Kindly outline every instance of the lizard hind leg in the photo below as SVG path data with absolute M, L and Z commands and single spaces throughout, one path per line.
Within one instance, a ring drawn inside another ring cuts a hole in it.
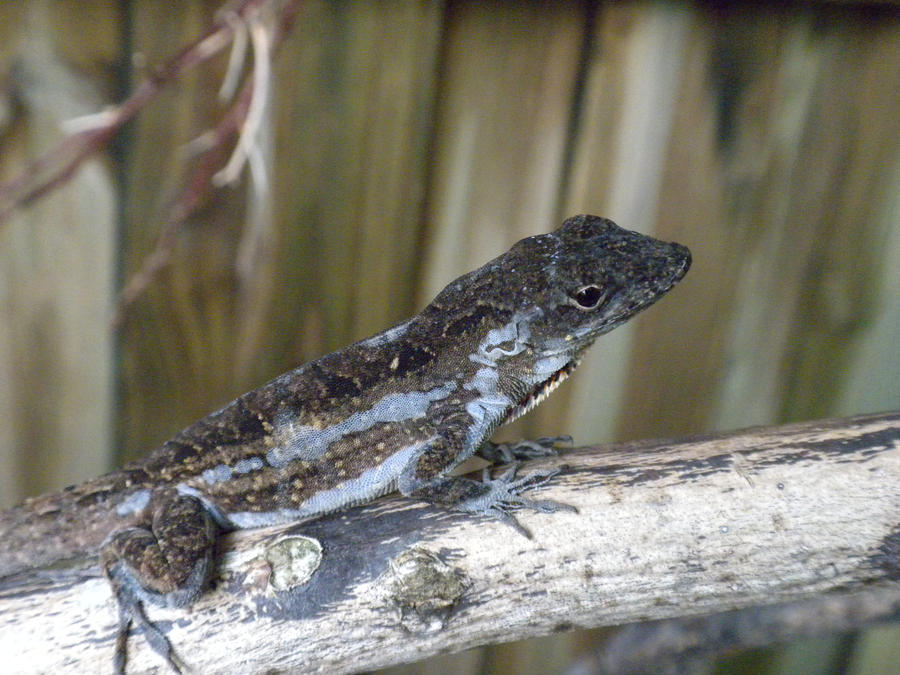
M 174 672 L 182 672 L 168 639 L 144 614 L 144 604 L 148 603 L 162 606 L 183 607 L 189 604 L 203 591 L 211 575 L 217 530 L 214 520 L 199 500 L 189 496 L 167 495 L 152 501 L 150 507 L 152 515 L 149 527 L 132 527 L 111 533 L 102 546 L 100 557 L 101 569 L 111 584 L 119 609 L 119 621 L 114 660 L 115 673 L 124 673 L 127 639 L 132 622 L 141 627 L 150 647 L 163 657 Z

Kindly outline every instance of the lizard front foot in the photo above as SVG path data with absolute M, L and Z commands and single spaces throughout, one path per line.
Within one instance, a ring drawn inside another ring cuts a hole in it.
M 561 511 L 578 512 L 573 506 L 549 500 L 538 500 L 528 499 L 522 496 L 522 492 L 543 486 L 560 473 L 560 469 L 533 472 L 527 476 L 515 479 L 516 474 L 522 463 L 514 461 L 498 478 L 491 479 L 488 467 L 484 469 L 482 481 L 482 493 L 459 503 L 456 508 L 460 510 L 490 516 L 512 527 L 525 537 L 531 538 L 531 534 L 509 511 L 518 508 L 526 508 L 545 513 Z

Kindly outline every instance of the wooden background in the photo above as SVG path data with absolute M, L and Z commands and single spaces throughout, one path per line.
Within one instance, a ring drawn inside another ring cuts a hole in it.
M 602 339 L 570 382 L 504 437 L 571 433 L 579 443 L 663 436 L 900 408 L 900 8 L 891 3 L 467 2 L 307 2 L 273 64 L 268 111 L 259 140 L 264 179 L 213 192 L 178 233 L 171 262 L 128 310 L 119 329 L 110 328 L 117 293 L 150 254 L 187 171 L 191 142 L 229 106 L 216 100 L 228 53 L 180 78 L 65 186 L 0 226 L 0 506 L 83 479 L 140 455 L 188 423 L 292 366 L 389 326 L 418 310 L 448 281 L 507 249 L 517 238 L 554 228 L 565 216 L 587 211 L 692 248 L 695 266 L 669 297 L 627 326 Z M 64 137 L 61 124 L 121 99 L 146 73 L 199 35 L 214 18 L 220 2 L 20 1 L 0 3 L 0 181 Z M 719 667 L 747 672 L 887 672 L 900 658 L 896 629 L 748 654 Z M 484 650 L 412 667 L 407 672 L 558 672 L 595 637 L 578 634 Z

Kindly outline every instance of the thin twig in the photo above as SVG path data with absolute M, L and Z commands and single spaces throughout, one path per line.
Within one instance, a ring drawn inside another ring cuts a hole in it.
M 246 23 L 233 12 L 226 12 L 226 18 L 233 26 L 234 30 L 232 47 L 225 75 L 219 91 L 219 99 L 224 102 L 232 99 L 237 88 L 246 58 L 248 40 Z
M 171 207 L 170 216 L 162 227 L 153 251 L 145 257 L 139 270 L 131 276 L 120 293 L 111 323 L 114 329 L 120 328 L 124 321 L 127 310 L 146 290 L 156 276 L 169 262 L 175 245 L 177 231 L 197 207 L 208 190 L 214 176 L 223 159 L 224 148 L 242 127 L 250 105 L 254 85 L 252 75 L 246 81 L 235 103 L 214 129 L 203 135 L 209 139 L 186 184 Z
M 236 172 L 229 182 L 236 180 L 243 161 L 238 164 L 234 157 L 241 155 L 243 159 L 252 154 L 252 147 L 262 116 L 261 108 L 268 96 L 271 56 L 292 27 L 302 0 L 293 0 L 284 4 L 278 22 L 262 36 L 254 34 L 265 30 L 256 18 L 247 19 L 254 42 L 254 71 L 248 75 L 235 102 L 215 127 L 193 142 L 202 157 L 195 166 L 187 183 L 173 204 L 168 219 L 161 229 L 154 249 L 144 260 L 139 270 L 126 283 L 119 297 L 111 323 L 115 330 L 123 324 L 127 310 L 146 290 L 160 271 L 170 262 L 177 232 L 208 192 L 211 185 L 218 186 L 217 178 L 227 170 Z M 231 159 L 238 165 L 231 169 L 220 169 L 225 149 L 239 132 L 240 137 Z M 238 18 L 243 25 L 246 14 L 228 13 L 235 36 L 247 28 L 238 28 L 235 22 Z M 233 73 L 225 77 L 232 80 L 236 77 Z
M 252 151 L 255 140 L 264 116 L 264 110 L 267 101 L 270 75 L 271 37 L 267 28 L 257 17 L 249 21 L 249 30 L 254 52 L 254 88 L 251 103 L 236 147 L 227 164 L 213 178 L 213 184 L 218 187 L 235 183 Z
M 233 24 L 223 16 L 215 21 L 203 35 L 182 50 L 154 73 L 141 82 L 133 94 L 119 105 L 90 118 L 90 126 L 63 139 L 59 143 L 26 167 L 19 175 L 0 185 L 0 226 L 6 221 L 14 211 L 30 204 L 68 181 L 84 161 L 108 142 L 120 128 L 141 110 L 164 88 L 176 80 L 185 71 L 210 59 L 227 46 L 233 39 Z M 267 0 L 243 0 L 233 13 L 246 18 Z

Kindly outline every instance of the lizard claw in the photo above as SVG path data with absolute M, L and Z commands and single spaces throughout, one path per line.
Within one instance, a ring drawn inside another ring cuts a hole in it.
M 119 675 L 124 675 L 126 662 L 126 645 L 132 621 L 142 628 L 146 639 L 151 648 L 165 659 L 170 668 L 178 675 L 183 672 L 183 667 L 174 652 L 168 639 L 156 625 L 147 618 L 141 602 L 133 598 L 129 598 L 126 604 L 120 604 L 119 615 L 119 624 L 116 639 L 116 648 L 114 656 L 114 674 Z
M 531 538 L 531 533 L 509 512 L 516 508 L 526 508 L 545 513 L 564 511 L 577 512 L 573 506 L 549 500 L 531 500 L 522 496 L 522 492 L 543 486 L 560 473 L 560 469 L 534 472 L 522 478 L 514 479 L 522 463 L 514 462 L 497 478 L 491 479 L 488 467 L 483 470 L 483 484 L 487 489 L 483 495 L 467 503 L 463 508 L 488 515 L 512 527 L 525 537 Z

